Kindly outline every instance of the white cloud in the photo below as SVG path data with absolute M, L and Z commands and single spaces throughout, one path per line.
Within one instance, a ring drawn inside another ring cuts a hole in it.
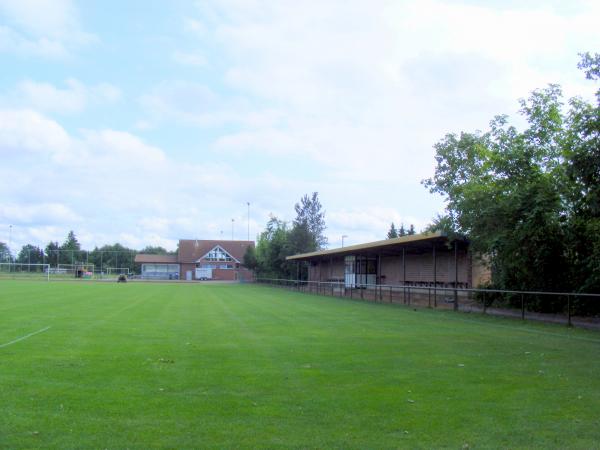
M 45 35 L 53 37 L 58 37 L 63 35 L 69 30 L 78 28 L 77 14 L 72 2 L 68 0 L 21 0 L 17 1 L 9 0 L 2 0 L 0 3 L 0 9 L 7 17 L 29 33 L 39 35 Z
M 28 107 L 43 112 L 76 113 L 82 112 L 89 106 L 97 106 L 115 103 L 120 100 L 121 93 L 118 88 L 108 83 L 101 83 L 96 85 L 88 86 L 76 79 L 70 78 L 65 81 L 66 88 L 60 88 L 50 83 L 27 80 L 21 81 L 9 94 L 5 95 L 5 102 L 22 107 Z
M 0 0 L 0 15 L 7 24 L 0 27 L 0 51 L 14 53 L 25 56 L 39 56 L 52 59 L 68 57 L 72 49 L 97 41 L 97 37 L 82 30 L 77 9 L 71 0 L 21 0 L 17 1 L 5 0 Z
M 23 156 L 48 156 L 54 160 L 62 159 L 71 149 L 71 139 L 63 128 L 55 122 L 34 111 L 28 110 L 0 110 L 0 152 L 4 154 L 5 162 L 9 162 Z
M 0 110 L 0 150 L 4 162 L 0 169 L 2 179 L 11 180 L 0 193 L 0 229 L 7 229 L 10 223 L 20 230 L 12 242 L 21 245 L 27 242 L 43 245 L 50 239 L 62 241 L 71 228 L 82 236 L 81 243 L 88 247 L 120 239 L 123 244 L 139 246 L 152 244 L 168 245 L 171 249 L 178 238 L 184 236 L 216 238 L 222 222 L 228 224 L 232 213 L 230 209 L 242 208 L 233 201 L 230 192 L 241 192 L 243 182 L 234 170 L 223 164 L 190 164 L 171 160 L 162 149 L 148 144 L 133 134 L 115 130 L 83 130 L 75 135 L 68 133 L 59 123 L 36 112 L 25 110 Z
M 571 42 L 585 42 L 585 35 L 577 40 L 572 37 L 579 28 L 591 25 L 584 8 L 568 16 L 560 15 L 545 5 L 514 9 L 427 0 L 423 2 L 338 2 L 314 3 L 225 1 L 199 4 L 202 18 L 186 18 L 184 29 L 193 34 L 199 32 L 198 46 L 204 45 L 209 38 L 222 49 L 226 80 L 238 96 L 220 98 L 204 85 L 181 82 L 164 82 L 142 98 L 141 103 L 155 121 L 167 118 L 192 125 L 210 126 L 230 124 L 239 126 L 216 138 L 213 148 L 243 155 L 258 154 L 305 157 L 340 174 L 354 172 L 357 180 L 398 177 L 420 179 L 430 175 L 433 159 L 432 145 L 448 132 L 484 128 L 493 116 L 500 113 L 513 113 L 517 108 L 516 99 L 527 95 L 531 89 L 556 81 L 570 83 L 578 75 L 574 65 L 567 78 L 551 79 L 540 61 L 555 56 L 576 58 Z
M 83 219 L 66 205 L 59 203 L 42 203 L 38 204 L 21 205 L 19 204 L 8 204 L 0 205 L 0 222 L 6 222 L 10 220 L 11 224 L 18 226 L 27 226 L 32 225 L 36 226 L 43 225 L 68 222 L 72 223 L 81 221 Z
M 0 26 L 0 52 L 13 53 L 20 55 L 42 57 L 53 59 L 61 59 L 67 57 L 68 52 L 65 46 L 62 42 L 43 37 L 39 38 L 28 38 L 8 27 Z

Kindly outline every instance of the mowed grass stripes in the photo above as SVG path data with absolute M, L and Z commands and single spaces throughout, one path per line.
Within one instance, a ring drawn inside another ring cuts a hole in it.
M 248 285 L 141 284 L 2 281 L 0 285 L 0 345 L 47 327 L 52 328 L 0 349 L 0 447 L 103 448 L 459 448 L 600 448 L 600 333 L 450 312 L 422 310 L 307 295 L 272 288 Z

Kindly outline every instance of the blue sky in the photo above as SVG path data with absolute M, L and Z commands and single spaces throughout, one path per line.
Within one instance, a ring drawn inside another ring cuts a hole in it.
M 0 0 L 0 180 L 0 241 L 7 241 L 11 224 L 13 251 L 26 243 L 44 245 L 51 240 L 62 240 L 72 228 L 86 248 L 118 241 L 128 246 L 162 245 L 173 249 L 178 238 L 230 238 L 233 217 L 235 239 L 247 238 L 246 202 L 250 202 L 250 237 L 260 233 L 271 213 L 287 221 L 294 218 L 293 206 L 303 194 L 318 191 L 326 212 L 330 247 L 339 246 L 343 234 L 348 244 L 383 238 L 391 221 L 423 227 L 444 208 L 441 199 L 428 193 L 419 182 L 434 173 L 433 145 L 447 133 L 483 129 L 496 113 L 516 114 L 518 99 L 549 83 L 561 83 L 566 95 L 590 97 L 596 88 L 577 71 L 578 51 L 598 51 L 600 8 L 596 2 L 356 1 L 182 1 L 78 2 L 66 0 Z

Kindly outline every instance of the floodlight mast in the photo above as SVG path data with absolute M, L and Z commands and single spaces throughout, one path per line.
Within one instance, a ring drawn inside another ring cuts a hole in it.
M 12 262 L 11 246 L 12 230 L 12 224 L 10 224 L 9 227 L 9 231 L 8 248 L 8 252 L 9 262 Z

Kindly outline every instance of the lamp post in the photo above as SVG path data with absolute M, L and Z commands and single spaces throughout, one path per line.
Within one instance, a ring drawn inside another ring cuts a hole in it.
M 247 202 L 247 206 L 248 210 L 247 215 L 247 239 L 249 242 L 249 229 L 250 211 L 250 202 Z
M 11 225 L 13 224 L 9 225 L 9 231 L 8 248 L 8 252 L 9 262 L 12 262 L 11 246 L 12 228 L 13 226 Z
M 232 225 L 232 232 L 231 237 L 232 235 L 231 239 L 233 242 L 234 238 L 234 218 L 231 219 Z
M 342 242 L 342 249 L 344 246 L 344 239 L 348 237 L 348 235 L 343 235 L 341 236 Z

